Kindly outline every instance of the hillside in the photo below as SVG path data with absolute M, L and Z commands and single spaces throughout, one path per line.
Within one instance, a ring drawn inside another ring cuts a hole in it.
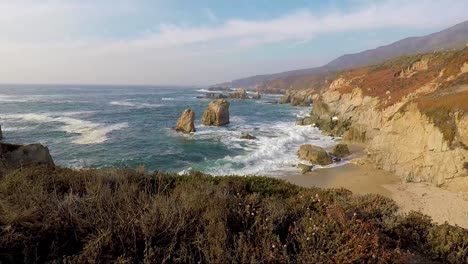
M 438 186 L 456 185 L 463 189 L 468 189 L 468 47 L 463 50 L 404 56 L 375 65 L 339 72 L 324 80 L 317 80 L 314 86 L 287 92 L 280 102 L 313 102 L 313 110 L 309 118 L 300 124 L 314 124 L 327 133 L 336 136 L 343 136 L 344 140 L 366 142 L 368 157 L 379 167 L 396 174 L 406 181 L 429 182 Z M 307 85 L 300 82 L 301 78 L 295 78 L 298 87 Z M 332 118 L 338 121 L 331 122 Z
M 388 45 L 354 54 L 343 55 L 327 64 L 321 67 L 290 71 L 273 74 L 259 75 L 235 80 L 222 84 L 234 87 L 252 87 L 258 84 L 278 79 L 285 79 L 292 77 L 303 75 L 308 75 L 330 73 L 335 71 L 353 67 L 369 65 L 381 62 L 399 56 L 416 53 L 422 53 L 446 49 L 459 48 L 464 46 L 468 41 L 468 21 L 466 21 L 439 32 L 424 36 L 407 38 Z
M 427 217 L 418 213 L 399 215 L 394 201 L 377 195 L 356 196 L 343 189 L 324 190 L 316 188 L 303 188 L 270 178 L 258 177 L 211 177 L 195 173 L 185 176 L 156 173 L 151 175 L 131 170 L 75 170 L 58 168 L 34 167 L 12 172 L 0 179 L 0 263 L 165 263 L 411 263 L 426 263 L 431 260 L 462 264 L 468 257 L 468 231 L 448 224 L 436 225 Z

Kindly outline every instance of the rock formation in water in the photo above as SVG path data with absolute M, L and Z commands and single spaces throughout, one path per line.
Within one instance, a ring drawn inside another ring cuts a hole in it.
M 7 169 L 12 169 L 21 167 L 26 166 L 43 165 L 54 166 L 53 160 L 49 152 L 48 148 L 40 144 L 20 145 L 11 144 L 5 143 L 0 143 L 0 171 Z
M 1 125 L 0 126 L 0 140 L 4 139 L 3 138 L 3 135 Z
M 203 96 L 197 96 L 197 98 L 202 99 L 218 99 L 227 98 L 227 96 L 223 94 L 217 93 L 207 93 Z
M 322 148 L 308 144 L 304 145 L 302 145 L 297 153 L 300 159 L 308 161 L 312 163 L 313 164 L 324 165 L 328 165 L 332 163 L 333 163 L 332 157 Z
M 177 121 L 175 128 L 176 131 L 179 131 L 187 133 L 195 132 L 196 130 L 194 125 L 195 113 L 195 112 L 190 109 L 185 109 Z
M 234 92 L 229 95 L 229 98 L 236 99 L 248 99 L 247 93 L 245 89 L 241 88 L 239 89 L 238 89 Z
M 240 139 L 245 139 L 249 140 L 256 139 L 256 137 L 248 133 L 243 133 L 242 135 L 241 133 Z
M 228 101 L 224 99 L 219 99 L 210 103 L 204 113 L 202 119 L 202 123 L 207 126 L 221 126 L 229 124 L 229 105 L 230 105 Z

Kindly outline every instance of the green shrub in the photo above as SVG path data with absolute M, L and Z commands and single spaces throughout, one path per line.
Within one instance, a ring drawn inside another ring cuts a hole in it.
M 9 173 L 0 179 L 0 263 L 43 263 L 47 262 L 84 263 L 160 263 L 164 262 L 177 263 L 288 263 L 292 262 L 321 263 L 392 263 L 404 261 L 408 251 L 427 255 L 432 258 L 457 263 L 466 258 L 466 237 L 461 228 L 434 225 L 422 215 L 397 216 L 395 202 L 377 195 L 356 196 L 344 189 L 301 188 L 276 179 L 261 177 L 212 177 L 196 172 L 184 176 L 162 173 L 147 175 L 142 170 L 136 171 L 126 169 L 90 170 L 76 170 L 57 168 L 26 168 Z

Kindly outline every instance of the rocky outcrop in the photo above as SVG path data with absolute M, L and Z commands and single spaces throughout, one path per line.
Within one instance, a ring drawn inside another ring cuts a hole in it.
M 229 124 L 229 103 L 227 100 L 223 99 L 219 99 L 210 103 L 204 113 L 202 119 L 202 123 L 207 126 L 221 126 Z
M 322 148 L 308 144 L 304 145 L 302 145 L 297 153 L 300 159 L 308 161 L 313 164 L 324 165 L 328 165 L 332 163 L 333 161 L 331 156 Z
M 291 96 L 289 91 L 288 91 L 279 99 L 279 103 L 282 104 L 287 104 L 291 102 Z
M 257 91 L 252 95 L 252 99 L 259 100 L 257 99 L 261 99 L 261 95 L 259 91 Z
M 194 127 L 195 112 L 190 109 L 185 109 L 177 121 L 175 128 L 176 131 L 179 131 L 187 133 L 196 132 L 195 125 Z
M 440 185 L 454 178 L 468 176 L 468 172 L 464 167 L 464 163 L 468 161 L 468 150 L 463 148 L 452 148 L 447 140 L 445 140 L 442 132 L 414 105 L 409 105 L 404 111 L 396 113 L 392 120 L 384 124 L 379 133 L 370 140 L 368 148 L 368 154 L 369 158 L 382 168 L 395 173 L 407 181 L 422 182 L 420 181 L 431 182 Z
M 312 171 L 313 167 L 314 166 L 303 164 L 298 164 L 297 166 L 300 170 L 302 174 L 304 174 L 308 172 Z
M 11 144 L 5 143 L 0 143 L 0 171 L 9 169 L 13 169 L 25 166 L 43 165 L 54 166 L 53 160 L 49 152 L 48 148 L 40 144 L 20 145 Z
M 243 133 L 242 135 L 241 133 L 240 139 L 252 140 L 257 138 L 256 137 L 248 133 Z
M 207 93 L 203 96 L 197 96 L 197 98 L 202 99 L 218 99 L 227 98 L 227 96 L 223 94 L 215 93 Z
M 280 99 L 279 102 L 281 104 L 287 104 L 289 103 L 294 106 L 310 106 L 311 103 L 315 97 L 315 93 L 308 91 L 286 91 Z
M 239 89 L 238 89 L 234 92 L 229 95 L 229 98 L 236 99 L 248 99 L 247 93 L 245 89 L 241 88 Z
M 340 159 L 350 155 L 350 152 L 347 144 L 338 144 L 334 146 L 331 152 L 331 154 L 335 157 Z
M 453 55 L 453 61 L 447 61 L 446 53 L 428 62 L 427 56 L 399 69 L 396 63 L 388 64 L 391 68 L 385 66 L 373 67 L 346 72 L 340 76 L 322 91 L 313 105 L 312 117 L 300 122 L 307 123 L 312 122 L 325 132 L 337 136 L 342 133 L 343 141 L 362 142 L 367 144 L 368 158 L 381 168 L 394 173 L 407 181 L 430 182 L 438 186 L 459 178 L 468 177 L 468 170 L 465 165 L 468 160 L 468 121 L 466 75 L 463 71 L 464 63 L 468 57 L 468 52 Z

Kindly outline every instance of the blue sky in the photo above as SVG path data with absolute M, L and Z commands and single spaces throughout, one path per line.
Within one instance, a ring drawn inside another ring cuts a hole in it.
M 468 0 L 435 1 L 419 0 L 408 1 L 392 0 L 293 1 L 265 0 L 248 1 L 244 0 L 231 1 L 145 0 L 0 0 L 0 83 L 76 83 L 99 84 L 136 84 L 205 85 L 257 74 L 278 72 L 287 70 L 319 66 L 345 53 L 352 53 L 390 43 L 406 37 L 423 35 L 437 31 L 468 19 L 467 10 Z

